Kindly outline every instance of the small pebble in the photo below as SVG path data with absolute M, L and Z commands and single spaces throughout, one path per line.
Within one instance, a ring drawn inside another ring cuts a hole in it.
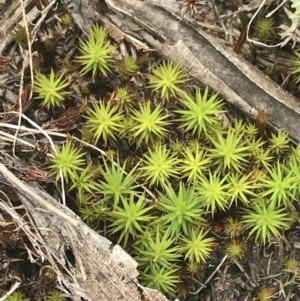
M 211 21 L 215 20 L 215 15 L 212 14 L 210 13 L 206 15 L 206 20 Z
M 33 116 L 33 120 L 37 123 L 39 124 L 47 121 L 51 118 L 50 117 L 48 113 L 40 109 L 38 109 L 34 111 Z

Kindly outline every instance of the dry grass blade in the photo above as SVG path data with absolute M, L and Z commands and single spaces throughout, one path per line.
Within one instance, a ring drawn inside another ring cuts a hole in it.
M 5 71 L 6 69 L 6 65 L 11 59 L 11 57 L 0 57 L 0 71 Z

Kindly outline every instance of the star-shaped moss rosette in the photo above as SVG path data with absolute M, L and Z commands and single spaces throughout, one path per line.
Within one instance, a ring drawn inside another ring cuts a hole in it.
M 247 206 L 249 202 L 249 199 L 255 197 L 256 195 L 255 191 L 258 187 L 255 182 L 255 181 L 251 179 L 252 175 L 252 173 L 242 175 L 238 173 L 231 173 L 228 178 L 227 183 L 228 181 L 228 192 L 231 198 L 230 199 L 230 207 L 232 203 L 234 203 L 238 206 L 239 201 Z
M 182 84 L 188 81 L 189 79 L 186 73 L 184 72 L 179 63 L 174 63 L 171 61 L 164 61 L 152 70 L 153 74 L 147 76 L 149 80 L 149 87 L 153 89 L 153 91 L 160 91 L 162 100 L 169 101 L 171 96 L 178 97 L 184 94 L 183 90 L 181 88 Z
M 218 209 L 224 211 L 229 207 L 230 203 L 230 198 L 231 196 L 228 191 L 230 186 L 227 182 L 228 175 L 222 176 L 218 173 L 209 171 L 209 173 L 207 176 L 203 176 L 196 187 L 201 201 L 201 205 L 205 208 L 207 213 L 211 213 L 213 217 L 215 213 Z
M 212 138 L 210 139 L 213 146 L 209 151 L 211 156 L 209 156 L 216 166 L 216 170 L 225 172 L 230 170 L 240 172 L 247 166 L 250 165 L 250 158 L 251 156 L 250 147 L 244 139 L 244 136 L 236 133 L 234 128 L 229 127 L 224 136 L 222 133 L 216 132 L 216 138 Z
M 87 41 L 80 41 L 79 48 L 81 55 L 77 57 L 77 61 L 83 65 L 82 71 L 83 75 L 91 71 L 92 71 L 92 77 L 94 77 L 99 70 L 102 75 L 107 76 L 111 70 L 114 60 L 112 54 L 115 48 L 115 47 L 111 45 L 107 37 L 107 33 L 103 27 L 96 25 L 92 28 Z
M 271 136 L 270 140 L 269 138 L 270 149 L 272 153 L 278 156 L 282 155 L 288 152 L 291 148 L 291 140 L 287 132 L 281 129 L 279 129 L 276 133 L 272 133 Z
M 114 97 L 110 100 L 110 104 L 111 102 L 112 106 L 117 107 L 119 111 L 125 111 L 128 116 L 133 108 L 134 103 L 134 99 L 136 96 L 134 92 L 127 86 L 122 86 L 124 87 L 117 87 L 114 92 Z
M 135 258 L 139 263 L 140 268 L 147 272 L 153 267 L 160 268 L 170 268 L 174 267 L 174 264 L 178 261 L 181 256 L 179 252 L 180 248 L 179 246 L 174 246 L 173 239 L 170 234 L 169 230 L 165 228 L 163 229 L 158 225 L 154 231 L 147 231 L 142 235 L 145 236 L 146 234 L 146 238 L 139 241 L 135 244 L 136 255 Z
M 93 195 L 94 195 L 96 190 L 97 190 L 95 178 L 97 174 L 100 170 L 100 168 L 92 168 L 91 164 L 82 170 L 78 171 L 72 179 L 72 185 L 70 188 L 70 190 L 76 189 L 78 195 L 81 196 L 86 193 Z
M 51 293 L 47 298 L 47 301 L 65 301 L 66 299 L 61 291 L 54 289 Z
M 154 108 L 151 107 L 151 103 L 152 102 L 148 101 L 143 104 L 139 104 L 139 108 L 137 111 L 136 109 L 132 110 L 132 127 L 130 130 L 132 138 L 136 143 L 139 147 L 143 142 L 146 146 L 150 141 L 153 145 L 157 141 L 161 140 L 167 135 L 168 131 L 166 127 L 171 123 L 166 120 L 169 116 L 164 114 L 163 115 L 163 111 L 160 105 L 159 105 Z
M 211 159 L 207 157 L 207 156 L 206 152 L 202 149 L 200 149 L 200 146 L 197 142 L 196 148 L 193 152 L 190 147 L 186 147 L 182 149 L 182 153 L 181 164 L 178 166 L 181 171 L 182 178 L 187 178 L 187 182 L 192 184 L 190 185 L 196 185 L 205 173 L 208 173 L 209 167 L 211 163 Z
M 255 33 L 263 43 L 269 40 L 275 36 L 276 34 L 275 20 L 271 17 L 269 18 L 263 18 L 258 21 L 257 22 L 254 27 L 255 31 Z
M 235 238 L 239 236 L 243 233 L 243 225 L 239 219 L 228 216 L 224 221 L 224 226 L 223 224 L 225 234 L 229 236 L 231 238 Z
M 60 180 L 61 174 L 61 170 L 64 179 L 67 183 L 70 179 L 72 180 L 76 178 L 78 172 L 83 170 L 82 166 L 84 165 L 85 160 L 83 159 L 84 153 L 81 153 L 80 149 L 78 149 L 70 142 L 66 142 L 61 148 L 57 148 L 56 151 L 52 151 L 52 156 L 53 156 L 50 160 L 50 170 L 51 168 L 50 175 L 52 176 L 56 176 L 56 181 Z
M 270 242 L 272 236 L 278 239 L 281 238 L 281 231 L 285 229 L 289 228 L 293 220 L 289 215 L 285 208 L 276 208 L 272 202 L 267 205 L 265 200 L 261 199 L 261 200 L 251 201 L 255 203 L 245 212 L 245 213 L 242 217 L 242 223 L 244 224 L 244 228 L 249 231 L 249 236 L 255 236 L 255 240 L 261 242 L 264 246 L 268 242 Z
M 139 66 L 136 59 L 134 57 L 128 56 L 127 56 L 119 63 L 116 69 L 116 70 L 120 77 L 124 78 L 125 79 L 132 76 L 136 75 L 139 69 Z
M 65 97 L 71 93 L 71 92 L 64 90 L 71 84 L 63 78 L 63 74 L 58 77 L 56 77 L 53 70 L 51 69 L 50 77 L 49 78 L 44 75 L 40 73 L 36 76 L 34 85 L 33 90 L 38 93 L 37 99 L 42 99 L 42 105 L 48 109 L 57 106 L 57 107 L 62 106 L 62 103 Z
M 80 209 L 79 208 L 80 215 L 83 221 L 90 227 L 95 230 L 99 230 L 99 226 L 103 221 L 107 222 L 107 221 L 111 220 L 110 214 L 110 210 L 109 206 L 105 204 L 106 199 L 102 199 L 96 202 L 93 201 L 95 200 L 90 199 L 88 200 L 83 200 Z
M 25 297 L 23 293 L 16 291 L 14 292 L 4 300 L 8 301 L 29 301 L 29 299 Z
M 98 104 L 94 103 L 92 108 L 90 108 L 86 115 L 87 123 L 86 127 L 90 130 L 95 141 L 96 144 L 101 137 L 104 141 L 105 145 L 106 145 L 109 138 L 116 139 L 116 136 L 120 131 L 122 127 L 122 123 L 123 117 L 122 112 L 119 112 L 117 107 L 112 106 L 104 101 L 100 101 Z
M 151 266 L 150 271 L 144 272 L 142 273 L 141 278 L 141 283 L 146 287 L 158 290 L 167 295 L 175 297 L 174 291 L 175 291 L 176 286 L 180 281 L 180 279 L 178 275 L 178 267 L 166 268 L 168 267 Z
M 225 246 L 226 254 L 227 254 L 230 260 L 236 260 L 236 259 L 240 260 L 244 259 L 246 250 L 246 245 L 243 241 L 235 239 L 231 239 Z
M 294 172 L 293 168 L 289 170 L 282 164 L 277 161 L 277 164 L 272 168 L 268 168 L 268 174 L 267 178 L 263 179 L 261 185 L 260 185 L 263 190 L 260 195 L 261 199 L 262 198 L 268 199 L 268 202 L 272 203 L 276 206 L 284 205 L 286 207 L 291 206 L 292 202 L 296 199 L 297 192 L 299 185 L 299 179 L 298 175 Z M 293 167 L 297 169 L 297 166 Z
M 300 50 L 299 48 L 295 50 L 294 53 L 297 57 L 298 58 L 294 59 L 293 63 L 292 72 L 295 76 L 295 80 L 294 78 L 295 83 L 299 83 L 300 81 Z
M 217 97 L 217 93 L 209 97 L 208 94 L 208 89 L 207 87 L 203 94 L 201 93 L 200 89 L 196 89 L 195 97 L 185 94 L 179 99 L 184 107 L 185 108 L 175 111 L 181 116 L 178 120 L 181 127 L 188 131 L 192 131 L 192 134 L 197 134 L 198 139 L 202 133 L 206 133 L 210 130 L 214 130 L 216 126 L 221 122 L 216 115 L 225 112 L 222 108 L 222 102 Z
M 108 232 L 113 233 L 119 232 L 118 244 L 123 240 L 123 246 L 126 246 L 128 241 L 129 236 L 136 239 L 139 234 L 145 231 L 146 227 L 154 218 L 154 216 L 150 214 L 151 206 L 147 206 L 147 203 L 144 195 L 141 195 L 136 201 L 136 197 L 132 193 L 127 197 L 121 197 L 121 202 L 115 206 L 111 214 L 113 222 L 110 226 L 111 229 Z
M 189 232 L 188 236 L 182 236 L 180 247 L 181 246 L 180 250 L 185 256 L 185 260 L 186 260 L 198 263 L 205 263 L 209 258 L 215 244 L 214 239 L 210 237 L 206 237 L 209 231 L 205 231 L 203 228 L 199 229 L 195 229 L 191 228 Z
M 159 193 L 159 201 L 157 209 L 164 214 L 156 220 L 156 223 L 160 223 L 168 226 L 171 236 L 172 234 L 175 238 L 178 237 L 181 232 L 188 235 L 189 230 L 192 226 L 199 225 L 200 223 L 205 221 L 202 215 L 204 211 L 201 207 L 201 202 L 199 197 L 193 188 L 186 188 L 182 182 L 180 182 L 178 192 L 174 191 L 171 185 L 169 184 L 164 187 L 165 191 L 164 193 Z
M 141 173 L 145 179 L 146 183 L 151 186 L 154 185 L 159 185 L 163 187 L 168 184 L 171 178 L 176 178 L 178 174 L 178 170 L 177 165 L 179 161 L 174 155 L 172 155 L 170 150 L 167 150 L 166 145 L 161 145 L 163 144 L 159 143 L 155 145 L 154 149 L 149 148 L 147 153 L 145 154 L 141 164 L 142 165 L 139 169 Z
M 257 299 L 260 301 L 271 301 L 274 297 L 274 293 L 272 288 L 267 287 L 263 287 L 258 290 L 256 296 L 257 294 Z
M 129 197 L 131 194 L 135 194 L 137 189 L 140 185 L 135 183 L 135 176 L 136 168 L 139 166 L 137 165 L 128 172 L 126 172 L 126 161 L 122 166 L 120 163 L 118 158 L 117 161 L 108 163 L 104 160 L 104 166 L 102 167 L 100 172 L 102 176 L 97 184 L 98 189 L 99 193 L 103 194 L 113 205 L 114 207 L 118 206 L 121 199 Z

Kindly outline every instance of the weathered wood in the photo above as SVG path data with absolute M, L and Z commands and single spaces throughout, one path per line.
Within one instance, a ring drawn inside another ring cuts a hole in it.
M 25 23 L 22 14 L 22 8 L 19 1 L 12 1 L 6 0 L 5 4 L 0 4 L 0 25 L 1 23 L 0 30 L 0 54 L 3 54 L 3 52 L 6 48 L 8 44 L 13 40 L 9 33 L 14 29 L 16 24 L 20 23 L 23 27 Z M 32 0 L 23 0 L 24 6 L 27 10 L 31 3 L 31 8 L 26 15 L 26 21 L 29 24 L 34 20 L 39 13 L 38 9 L 32 5 Z

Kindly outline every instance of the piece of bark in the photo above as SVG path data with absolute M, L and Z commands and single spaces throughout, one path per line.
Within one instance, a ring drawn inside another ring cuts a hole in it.
M 23 20 L 22 9 L 19 1 L 9 1 L 7 0 L 5 4 L 0 5 L 0 20 L 1 24 L 0 31 L 0 54 L 2 55 L 4 50 L 11 41 L 12 37 L 11 38 L 10 33 L 15 27 L 15 25 L 19 23 L 23 26 L 25 25 L 25 21 Z M 31 8 L 28 12 L 26 16 L 26 20 L 29 25 L 33 20 L 39 13 L 38 9 L 33 5 L 31 0 L 23 0 L 24 7 L 28 10 L 28 7 L 31 3 Z

